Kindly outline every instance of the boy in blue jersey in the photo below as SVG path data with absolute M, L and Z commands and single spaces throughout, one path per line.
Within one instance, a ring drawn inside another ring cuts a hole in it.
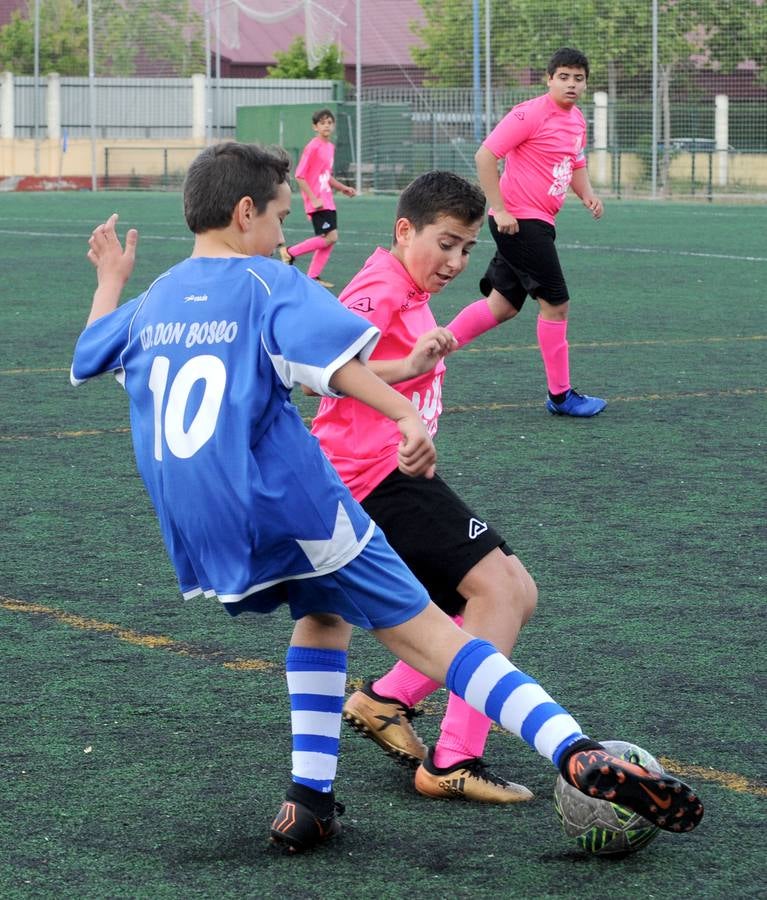
M 116 214 L 92 232 L 88 256 L 96 268 L 98 281 L 87 326 L 74 349 L 72 384 L 112 371 L 128 394 L 134 450 L 184 596 L 216 595 L 231 614 L 272 611 L 285 603 L 296 621 L 286 659 L 293 734 L 292 781 L 271 828 L 272 840 L 294 851 L 308 849 L 341 831 L 333 792 L 346 676 L 346 651 L 354 624 L 370 630 L 397 655 L 515 733 L 557 766 L 570 783 L 589 795 L 617 801 L 673 832 L 695 828 L 704 811 L 695 793 L 670 775 L 659 776 L 612 756 L 584 735 L 574 719 L 488 642 L 472 638 L 438 609 L 344 486 L 289 400 L 292 386 L 303 383 L 320 395 L 359 398 L 396 422 L 402 436 L 398 464 L 405 475 L 433 475 L 435 450 L 413 405 L 365 366 L 379 332 L 294 268 L 268 258 L 283 238 L 282 224 L 289 211 L 288 161 L 284 153 L 235 142 L 207 147 L 191 165 L 184 186 L 185 217 L 195 236 L 193 254 L 160 276 L 140 295 L 118 307 L 120 295 L 133 267 L 138 235 L 130 229 L 124 250 L 116 234 Z M 432 362 L 452 350 L 452 337 L 436 334 L 421 350 Z

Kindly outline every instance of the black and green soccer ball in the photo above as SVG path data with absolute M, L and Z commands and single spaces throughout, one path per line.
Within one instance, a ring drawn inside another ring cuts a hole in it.
M 610 802 L 589 797 L 567 783 L 560 774 L 557 780 L 554 792 L 554 802 L 557 815 L 567 836 L 574 838 L 578 847 L 590 854 L 601 856 L 624 856 L 643 848 L 657 836 L 659 828 L 635 812 Z M 641 765 L 652 772 L 663 773 L 663 767 L 649 752 L 634 744 L 622 741 L 603 741 L 601 745 L 613 755 L 630 762 Z

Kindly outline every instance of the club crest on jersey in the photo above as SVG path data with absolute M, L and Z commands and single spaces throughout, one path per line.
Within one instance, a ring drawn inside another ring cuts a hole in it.
M 486 522 L 482 522 L 475 518 L 471 518 L 469 524 L 469 538 L 473 540 L 477 538 L 480 535 L 488 530 L 488 526 Z
M 374 308 L 370 297 L 363 297 L 356 300 L 348 306 L 349 309 L 364 312 L 371 312 Z

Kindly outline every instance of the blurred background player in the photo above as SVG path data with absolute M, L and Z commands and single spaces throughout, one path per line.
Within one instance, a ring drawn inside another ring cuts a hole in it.
M 333 191 L 337 190 L 349 197 L 355 196 L 357 190 L 337 180 L 333 175 L 335 145 L 331 139 L 335 126 L 335 117 L 329 109 L 320 109 L 312 115 L 312 126 L 316 136 L 305 146 L 294 174 L 302 195 L 307 216 L 312 221 L 315 236 L 288 247 L 281 243 L 279 248 L 281 260 L 291 265 L 298 256 L 313 252 L 307 275 L 325 287 L 332 288 L 333 284 L 320 277 L 329 259 L 338 238 L 337 217 Z
M 586 89 L 589 70 L 588 58 L 576 49 L 562 48 L 553 55 L 547 67 L 548 93 L 514 106 L 493 130 L 476 153 L 477 174 L 490 205 L 488 222 L 497 250 L 479 286 L 486 298 L 468 307 L 450 326 L 460 344 L 517 315 L 529 294 L 538 301 L 537 335 L 548 387 L 547 409 L 553 414 L 588 417 L 599 414 L 606 407 L 606 400 L 581 394 L 571 388 L 567 334 L 569 295 L 555 246 L 555 220 L 570 186 L 596 220 L 603 215 L 602 201 L 594 194 L 587 171 L 585 153 L 586 123 L 577 103 Z M 503 174 L 499 176 L 498 161 L 504 159 Z

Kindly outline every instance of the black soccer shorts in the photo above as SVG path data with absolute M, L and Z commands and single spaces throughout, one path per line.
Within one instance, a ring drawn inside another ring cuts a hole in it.
M 467 573 L 495 548 L 499 548 L 507 555 L 514 555 L 500 535 L 470 509 L 438 475 L 430 479 L 423 477 L 411 477 L 395 470 L 360 503 L 382 530 L 390 544 L 426 589 L 434 602 L 450 616 L 458 614 L 467 601 L 455 590 Z
M 323 236 L 337 229 L 337 210 L 322 210 L 318 210 L 311 215 L 311 219 L 315 235 L 319 236 Z
M 555 245 L 556 232 L 553 225 L 536 219 L 519 219 L 519 232 L 514 235 L 502 234 L 498 230 L 493 216 L 488 216 L 488 224 L 496 245 L 496 252 L 480 282 L 480 289 L 484 296 L 488 296 L 493 288 L 499 292 L 519 311 L 528 295 L 545 301 L 555 306 L 568 302 L 569 293 L 562 271 Z

